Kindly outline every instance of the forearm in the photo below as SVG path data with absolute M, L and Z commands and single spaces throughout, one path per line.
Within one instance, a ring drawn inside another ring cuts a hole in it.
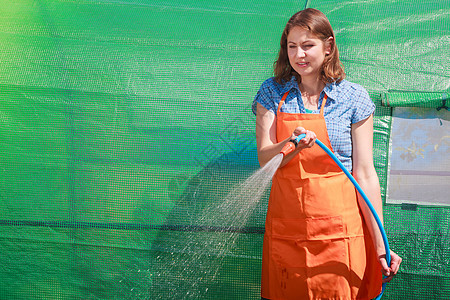
M 279 143 L 275 143 L 273 144 L 267 143 L 263 146 L 259 146 L 258 149 L 258 159 L 261 167 L 263 166 L 282 150 L 283 146 L 287 143 L 289 139 L 287 139 Z
M 299 141 L 296 149 L 292 152 L 284 156 L 281 165 L 282 167 L 286 164 L 303 149 L 312 146 L 315 140 L 315 133 L 308 131 L 301 127 L 296 127 L 292 135 L 280 142 L 277 142 L 276 123 L 276 118 L 274 114 L 258 104 L 257 108 L 256 123 L 256 139 L 257 143 L 258 159 L 261 167 L 268 163 L 273 157 L 280 153 L 285 144 L 292 138 L 301 134 L 305 134 L 305 137 Z
M 375 170 L 370 174 L 363 176 L 358 176 L 358 174 L 355 174 L 355 178 L 370 201 L 383 225 L 383 215 L 382 204 L 379 181 Z M 369 231 L 372 237 L 377 254 L 381 255 L 385 254 L 385 249 L 383 239 L 377 223 L 364 199 L 358 194 L 358 202 Z
M 290 137 L 279 143 L 266 145 L 267 146 L 263 147 L 259 148 L 258 153 L 258 159 L 261 167 L 263 166 L 272 159 L 275 155 L 279 154 L 282 149 L 285 145 L 292 138 Z M 284 156 L 280 166 L 281 167 L 285 165 L 296 155 L 301 151 L 301 148 L 298 148 Z

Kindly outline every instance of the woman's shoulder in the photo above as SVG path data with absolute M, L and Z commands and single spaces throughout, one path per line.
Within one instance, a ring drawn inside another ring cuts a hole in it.
M 279 94 L 285 93 L 286 89 L 289 89 L 295 79 L 296 78 L 293 78 L 289 81 L 283 81 L 280 83 L 275 80 L 275 77 L 270 77 L 263 82 L 260 88 L 260 92 L 269 92 Z
M 367 101 L 370 97 L 366 89 L 361 85 L 344 79 L 344 80 L 327 85 L 326 90 L 327 94 L 333 99 L 338 102 L 343 103 L 348 103 L 348 104 L 361 101 Z
M 347 90 L 350 91 L 367 92 L 365 88 L 361 85 L 344 79 L 342 81 L 334 83 L 335 87 L 339 90 L 343 90 L 343 91 Z
M 346 105 L 352 113 L 351 118 L 351 123 L 355 123 L 367 118 L 373 113 L 375 109 L 375 105 L 366 89 L 361 85 L 357 83 L 351 82 L 346 80 L 342 80 L 337 86 L 343 96 L 341 100 L 340 105 Z
M 280 83 L 275 80 L 275 77 L 270 77 L 263 82 L 258 91 L 254 99 L 252 106 L 252 110 L 256 115 L 256 107 L 257 103 L 261 104 L 262 106 L 276 114 L 276 108 L 283 94 L 290 90 L 294 83 L 296 78 L 294 78 L 289 81 Z

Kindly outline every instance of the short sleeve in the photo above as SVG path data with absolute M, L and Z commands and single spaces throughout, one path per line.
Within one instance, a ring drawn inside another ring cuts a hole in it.
M 362 87 L 361 86 L 357 86 L 353 99 L 355 103 L 354 111 L 351 119 L 351 123 L 353 124 L 361 121 L 366 119 L 371 115 L 373 114 L 375 110 L 375 106 L 366 90 Z
M 272 113 L 276 114 L 275 103 L 274 103 L 272 83 L 272 78 L 269 78 L 262 84 L 257 93 L 253 101 L 252 106 L 252 112 L 256 115 L 257 102 L 258 103 L 262 105 L 262 106 L 268 110 L 274 112 Z

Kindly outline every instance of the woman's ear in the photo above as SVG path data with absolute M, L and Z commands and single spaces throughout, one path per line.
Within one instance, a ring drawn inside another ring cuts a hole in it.
M 326 40 L 325 45 L 325 54 L 328 55 L 331 53 L 333 41 L 335 39 L 331 36 Z

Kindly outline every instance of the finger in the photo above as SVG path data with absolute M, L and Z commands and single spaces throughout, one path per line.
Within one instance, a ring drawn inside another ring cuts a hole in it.
M 383 256 L 381 259 L 380 257 L 380 262 L 382 269 L 382 271 L 383 275 L 387 277 L 391 275 L 390 269 L 387 264 L 386 260 Z
M 306 135 L 302 140 L 305 146 L 310 147 L 312 147 L 314 144 L 315 139 L 314 137 L 314 133 L 310 131 L 307 131 Z
M 391 275 L 383 278 L 382 281 L 382 283 L 386 283 L 391 281 L 393 279 L 394 275 L 392 272 Z
M 391 267 L 390 267 L 393 273 L 396 274 L 397 274 L 398 271 L 401 263 L 401 258 L 399 257 L 395 257 L 395 259 L 393 259 L 391 263 Z
M 312 147 L 315 143 L 315 139 L 312 137 L 311 137 L 308 143 L 308 147 Z
M 306 134 L 306 130 L 302 127 L 297 127 L 296 129 L 295 127 L 293 134 L 297 136 L 301 134 Z
M 315 133 L 313 132 L 308 130 L 307 132 L 306 130 L 306 136 L 310 139 L 314 139 L 315 137 Z
M 303 134 L 305 134 L 305 138 L 304 136 L 300 141 L 304 144 L 307 144 L 308 143 L 310 138 L 310 134 L 309 131 L 307 131 Z
M 316 136 L 314 132 L 311 132 L 311 146 L 313 146 L 314 145 L 316 140 Z

